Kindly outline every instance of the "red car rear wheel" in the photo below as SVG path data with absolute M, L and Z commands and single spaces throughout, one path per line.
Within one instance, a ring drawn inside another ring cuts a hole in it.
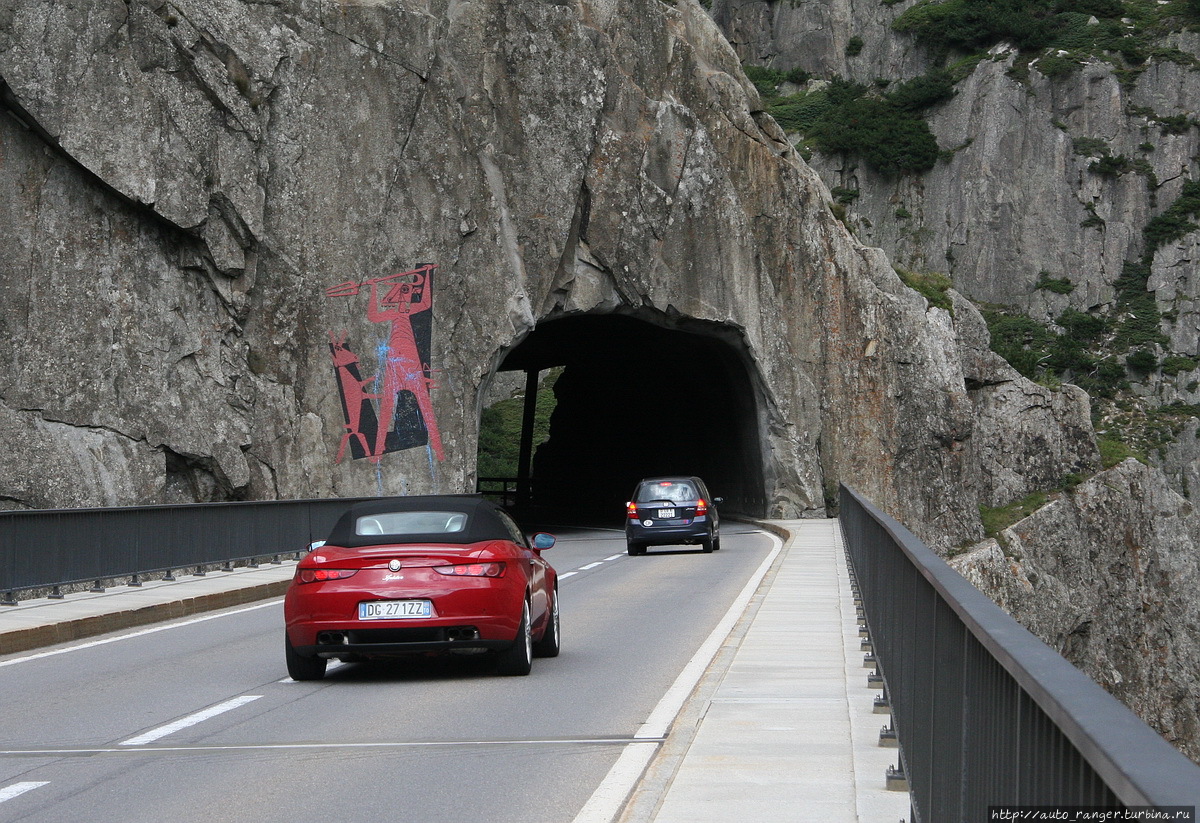
M 327 660 L 316 656 L 310 657 L 303 657 L 295 651 L 285 631 L 285 657 L 287 669 L 290 677 L 296 681 L 320 680 L 324 677 L 327 665 Z
M 510 649 L 504 651 L 499 654 L 498 672 L 503 675 L 524 676 L 529 674 L 532 666 L 533 647 L 530 625 L 530 614 L 529 601 L 524 600 L 522 617 L 514 644 Z

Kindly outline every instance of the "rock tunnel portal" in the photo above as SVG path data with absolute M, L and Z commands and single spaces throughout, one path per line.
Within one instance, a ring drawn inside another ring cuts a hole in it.
M 749 355 L 739 332 L 722 324 L 693 320 L 670 324 L 665 317 L 653 322 L 623 315 L 581 315 L 543 322 L 506 355 L 499 369 L 525 371 L 531 389 L 540 371 L 558 366 L 565 367 L 554 387 L 556 405 L 550 420 L 549 439 L 529 455 L 528 443 L 522 445 L 523 500 L 538 517 L 608 522 L 618 517 L 636 482 L 643 477 L 670 474 L 698 475 L 706 481 L 712 495 L 724 498 L 723 510 L 761 516 L 764 508 L 763 449 Z

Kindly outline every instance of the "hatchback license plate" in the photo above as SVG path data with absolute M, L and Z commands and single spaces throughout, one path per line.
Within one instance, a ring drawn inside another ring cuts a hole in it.
M 396 600 L 394 601 L 381 601 L 359 602 L 358 607 L 358 616 L 360 620 L 417 619 L 432 617 L 432 603 L 428 600 Z
M 661 509 L 657 512 L 660 519 L 672 519 L 676 517 L 676 510 L 673 508 L 669 509 Z

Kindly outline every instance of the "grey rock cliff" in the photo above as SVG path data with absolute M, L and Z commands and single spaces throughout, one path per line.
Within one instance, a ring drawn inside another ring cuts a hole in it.
M 696 3 L 359 3 L 50 3 L 7 3 L 0 18 L 0 72 L 10 115 L 0 119 L 6 231 L 0 238 L 4 366 L 0 374 L 6 452 L 2 496 L 18 507 L 463 490 L 473 486 L 477 411 L 500 357 L 541 320 L 583 311 L 645 312 L 722 323 L 743 339 L 759 390 L 770 513 L 820 513 L 827 488 L 846 477 L 945 547 L 978 537 L 972 417 L 952 322 L 899 282 L 883 254 L 858 244 L 827 209 L 828 192 L 760 108 L 731 48 Z M 328 297 L 327 288 L 425 262 L 436 262 L 433 404 L 444 458 L 429 448 L 391 452 L 378 461 L 336 459 L 348 444 L 329 358 L 342 335 L 377 335 L 348 300 Z
M 1200 76 L 1190 58 L 1200 55 L 1200 36 L 1180 32 L 1160 45 L 1180 50 L 1176 58 L 1156 56 L 1124 75 L 1097 59 L 1053 79 L 1041 73 L 1037 59 L 1024 72 L 1012 47 L 998 45 L 956 85 L 954 96 L 925 113 L 944 156 L 925 174 L 884 177 L 852 158 L 814 155 L 809 163 L 829 186 L 858 190 L 846 220 L 864 242 L 884 248 L 896 263 L 916 270 L 948 272 L 954 284 L 954 325 L 969 409 L 971 436 L 961 441 L 980 505 L 999 507 L 1035 491 L 1058 488 L 1068 475 L 1090 475 L 1099 467 L 1087 394 L 1068 384 L 1055 392 L 1020 377 L 989 349 L 987 329 L 969 301 L 1010 306 L 1048 323 L 1068 308 L 1113 313 L 1123 266 L 1145 254 L 1143 229 L 1178 198 L 1185 182 L 1199 177 L 1200 129 L 1178 127 L 1178 118 L 1195 118 Z M 1200 627 L 1196 574 L 1200 526 L 1188 500 L 1200 481 L 1200 449 L 1194 417 L 1147 456 L 1154 469 L 1130 461 L 1100 474 L 954 562 L 959 569 L 1022 622 L 1134 708 L 1193 758 L 1200 757 L 1196 670 Z M 926 53 L 889 27 L 913 2 L 714 0 L 713 14 L 743 61 L 785 70 L 799 67 L 822 79 L 838 76 L 868 84 L 917 77 L 933 66 Z M 1200 374 L 1185 359 L 1200 354 L 1199 241 L 1195 231 L 1156 250 L 1148 283 L 1163 317 L 1158 357 L 1173 353 L 1186 367 L 1142 377 L 1134 387 L 1146 408 L 1181 403 L 1181 418 L 1200 401 Z M 1105 154 L 1126 157 L 1136 168 L 1104 175 L 1091 167 Z M 1036 287 L 1042 276 L 1068 279 L 1074 289 L 1065 295 Z
M 1090 479 L 1023 520 L 953 561 L 954 566 L 1031 630 L 1130 707 L 1193 759 L 1200 759 L 1200 557 L 1200 518 L 1192 504 L 1174 492 L 1158 471 L 1129 460 Z
M 1035 491 L 1056 487 L 1069 475 L 1094 473 L 1101 465 L 1090 420 L 1090 401 L 1085 391 L 1066 383 L 1056 391 L 1024 378 L 990 349 L 986 324 L 971 302 L 953 292 L 954 314 L 966 390 L 973 409 L 974 435 L 968 444 L 973 457 L 970 462 L 978 474 L 972 485 L 979 490 L 979 503 L 984 506 L 999 507 Z

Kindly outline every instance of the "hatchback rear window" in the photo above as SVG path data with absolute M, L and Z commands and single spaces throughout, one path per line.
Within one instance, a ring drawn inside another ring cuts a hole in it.
M 468 516 L 462 512 L 428 511 L 411 511 L 407 512 L 378 513 L 360 517 L 355 521 L 355 535 L 406 535 L 449 534 L 461 532 L 466 528 Z
M 642 485 L 639 490 L 636 502 L 645 503 L 660 500 L 680 503 L 696 500 L 700 497 L 692 484 L 685 482 L 660 481 Z

